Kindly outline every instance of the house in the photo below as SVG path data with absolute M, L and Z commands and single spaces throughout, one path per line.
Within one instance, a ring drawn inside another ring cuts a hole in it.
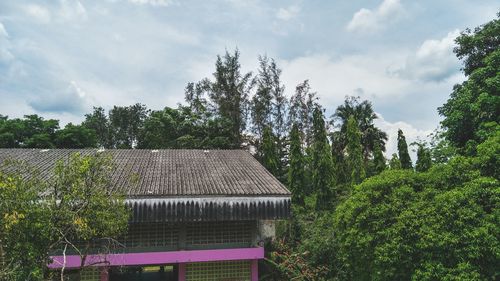
M 112 177 L 112 184 L 121 185 L 130 174 L 137 175 L 138 183 L 127 190 L 126 203 L 132 211 L 128 232 L 120 241 L 123 246 L 105 254 L 89 255 L 85 262 L 93 266 L 83 274 L 83 280 L 177 280 L 181 281 L 224 280 L 258 280 L 258 260 L 264 258 L 263 240 L 274 235 L 274 221 L 290 217 L 290 192 L 249 153 L 243 150 L 108 150 L 104 151 L 92 149 L 81 150 L 61 149 L 0 149 L 0 162 L 9 158 L 25 161 L 41 171 L 42 175 L 49 176 L 57 160 L 66 159 L 73 153 L 78 152 L 84 155 L 96 153 L 110 153 L 117 167 Z M 64 264 L 68 271 L 80 265 L 80 256 L 71 254 L 66 256 L 54 255 L 48 267 L 57 271 Z

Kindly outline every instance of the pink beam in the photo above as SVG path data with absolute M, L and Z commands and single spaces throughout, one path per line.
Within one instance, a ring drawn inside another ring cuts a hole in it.
M 258 247 L 256 248 L 218 249 L 212 250 L 200 250 L 182 251 L 160 252 L 132 253 L 100 255 L 88 255 L 85 262 L 85 266 L 120 266 L 143 265 L 150 265 L 178 263 L 203 262 L 216 261 L 247 260 L 261 259 L 264 258 L 264 247 Z M 80 255 L 70 255 L 66 257 L 66 268 L 75 268 L 80 267 L 81 263 Z M 64 256 L 52 256 L 52 262 L 47 266 L 53 270 L 63 266 Z
M 258 261 L 259 260 L 255 259 L 251 261 L 251 281 L 257 281 L 259 280 L 258 271 Z

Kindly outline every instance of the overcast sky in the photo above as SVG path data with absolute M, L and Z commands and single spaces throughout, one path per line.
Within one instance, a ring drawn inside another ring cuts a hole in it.
M 107 0 L 93 1 L 63 0 L 41 1 L 1 0 L 0 5 L 0 114 L 15 117 L 36 113 L 48 118 L 60 119 L 62 124 L 82 121 L 84 113 L 91 111 L 92 106 L 102 106 L 107 109 L 115 105 L 145 104 L 153 110 L 183 102 L 184 88 L 188 82 L 200 80 L 213 72 L 216 55 L 238 47 L 241 53 L 243 70 L 256 71 L 258 54 L 265 54 L 276 59 L 283 70 L 283 79 L 289 96 L 300 81 L 309 79 L 313 90 L 317 92 L 330 115 L 347 95 L 356 95 L 373 102 L 375 110 L 381 118 L 376 124 L 391 135 L 388 154 L 395 150 L 394 140 L 397 128 L 402 128 L 410 142 L 419 136 L 424 137 L 438 126 L 440 119 L 435 109 L 445 102 L 454 84 L 463 81 L 459 63 L 452 52 L 455 37 L 466 27 L 475 27 L 494 18 L 500 7 L 497 1 L 480 0 L 430 1 L 391 0 L 353 1 L 249 1 L 231 0 L 209 1 L 173 0 Z

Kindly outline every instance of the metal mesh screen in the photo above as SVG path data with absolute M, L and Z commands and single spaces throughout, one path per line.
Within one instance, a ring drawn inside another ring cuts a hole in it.
M 207 222 L 189 223 L 186 227 L 186 245 L 207 245 L 220 244 L 243 243 L 247 244 L 251 243 L 252 228 L 250 222 L 244 221 L 239 221 L 235 222 Z
M 99 281 L 100 279 L 100 273 L 99 268 L 86 268 L 81 271 L 81 281 Z
M 248 261 L 235 261 L 233 262 L 221 262 L 199 263 L 192 263 L 186 265 L 186 281 L 251 281 L 251 263 Z
M 157 223 L 135 223 L 129 225 L 129 229 L 127 234 L 124 240 L 124 244 L 127 248 L 142 247 L 168 247 L 177 246 L 179 237 L 179 227 L 173 224 Z

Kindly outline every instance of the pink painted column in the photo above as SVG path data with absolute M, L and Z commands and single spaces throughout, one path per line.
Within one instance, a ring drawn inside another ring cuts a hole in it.
M 254 259 L 252 260 L 251 261 L 251 281 L 257 281 L 259 280 L 258 271 L 258 259 Z
M 100 281 L 109 281 L 109 268 L 107 267 L 101 267 L 100 270 Z
M 186 279 L 186 264 L 184 263 L 179 263 L 178 266 L 178 281 L 185 281 Z

